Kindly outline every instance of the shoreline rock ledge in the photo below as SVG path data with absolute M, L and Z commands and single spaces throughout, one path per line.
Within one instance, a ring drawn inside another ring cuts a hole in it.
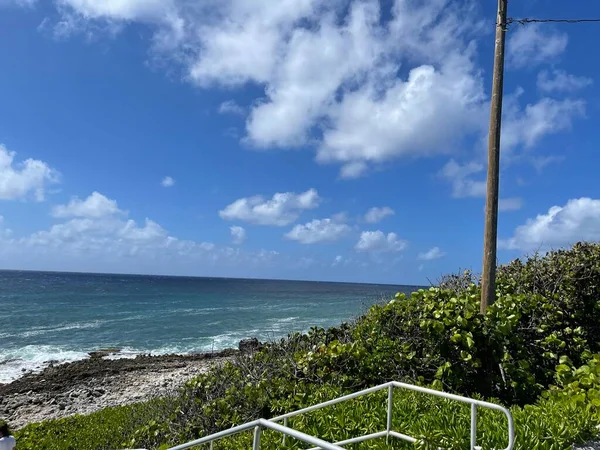
M 244 339 L 240 340 L 238 347 L 240 352 L 246 353 L 251 352 L 253 352 L 259 350 L 263 347 L 263 345 L 256 337 L 252 338 Z

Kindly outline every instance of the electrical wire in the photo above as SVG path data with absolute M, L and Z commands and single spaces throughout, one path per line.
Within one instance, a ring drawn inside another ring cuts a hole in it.
M 507 21 L 507 25 L 514 23 L 519 23 L 517 24 L 523 25 L 531 23 L 570 23 L 568 24 L 581 23 L 600 22 L 600 18 L 584 19 L 536 19 L 524 18 L 520 19 L 512 18 L 508 18 Z

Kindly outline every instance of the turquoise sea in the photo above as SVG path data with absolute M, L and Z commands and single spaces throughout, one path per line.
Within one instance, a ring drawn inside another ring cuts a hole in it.
M 312 326 L 329 327 L 350 320 L 365 311 L 367 307 L 379 301 L 391 298 L 397 292 L 410 292 L 416 287 L 383 285 L 296 281 L 89 274 L 12 271 L 0 271 L 0 313 L 3 317 L 0 327 L 0 384 L 19 377 L 26 370 L 42 369 L 50 360 L 63 362 L 86 358 L 89 351 L 111 347 L 123 349 L 119 357 L 132 357 L 141 353 L 157 354 L 203 352 L 237 347 L 239 340 L 254 336 L 263 341 L 282 337 L 292 331 L 306 331 Z

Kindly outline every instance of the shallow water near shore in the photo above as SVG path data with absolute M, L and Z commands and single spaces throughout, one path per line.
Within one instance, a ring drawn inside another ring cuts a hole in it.
M 88 352 L 103 348 L 121 348 L 120 357 L 132 357 L 138 354 L 181 354 L 216 351 L 228 348 L 236 348 L 241 338 L 256 337 L 263 341 L 280 338 L 293 331 L 306 331 L 312 326 L 335 326 L 364 312 L 365 308 L 383 299 L 389 299 L 397 292 L 411 292 L 415 287 L 402 286 L 269 280 L 85 274 L 0 271 L 0 306 L 5 320 L 0 332 L 0 383 L 10 382 L 22 375 L 23 370 L 39 370 L 52 361 L 65 362 L 88 358 Z

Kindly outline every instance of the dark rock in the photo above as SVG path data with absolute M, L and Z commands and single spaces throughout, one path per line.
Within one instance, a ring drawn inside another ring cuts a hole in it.
M 94 390 L 94 395 L 97 396 L 101 396 L 105 394 L 105 390 L 101 388 L 98 388 Z
M 113 354 L 120 353 L 120 349 L 113 348 L 109 348 L 107 349 L 102 349 L 95 351 L 89 352 L 88 355 L 92 358 L 102 358 Z
M 255 351 L 261 348 L 262 344 L 260 342 L 257 338 L 250 338 L 248 339 L 244 339 L 239 342 L 239 350 L 242 352 L 250 352 Z

